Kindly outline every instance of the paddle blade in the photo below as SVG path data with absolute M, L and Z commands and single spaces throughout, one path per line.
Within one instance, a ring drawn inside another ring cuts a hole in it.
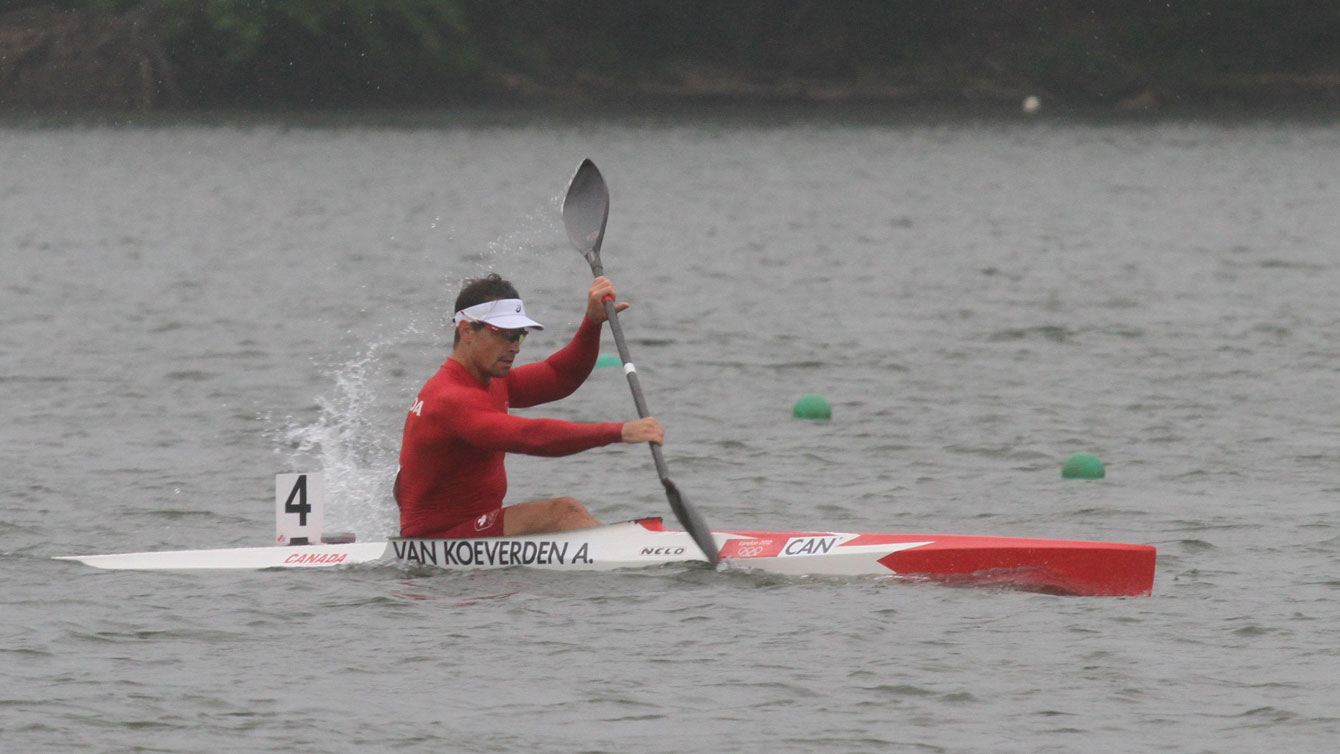
M 674 483 L 667 477 L 662 477 L 661 481 L 666 491 L 671 508 L 680 523 L 691 536 L 713 566 L 719 563 L 719 552 L 711 531 L 705 521 L 693 506 L 681 494 Z
M 599 251 L 608 216 L 609 206 L 609 193 L 603 178 L 593 162 L 586 158 L 580 165 L 570 182 L 562 208 L 562 214 L 566 230 L 571 243 L 581 252 L 594 267 L 599 263 Z

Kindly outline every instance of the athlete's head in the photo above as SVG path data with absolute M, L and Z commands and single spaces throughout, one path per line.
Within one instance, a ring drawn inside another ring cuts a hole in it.
M 489 273 L 486 277 L 470 279 L 465 281 L 456 299 L 454 311 L 459 312 L 467 308 L 489 301 L 511 298 L 520 298 L 519 294 L 513 285 L 496 273 Z
M 466 280 L 455 302 L 454 333 L 453 345 L 458 345 L 460 340 L 459 322 L 470 321 L 475 329 L 486 326 L 506 330 L 543 329 L 542 325 L 526 316 L 519 294 L 513 285 L 496 273 L 491 273 L 484 277 Z M 500 302 L 507 301 L 507 305 L 487 306 L 488 302 Z

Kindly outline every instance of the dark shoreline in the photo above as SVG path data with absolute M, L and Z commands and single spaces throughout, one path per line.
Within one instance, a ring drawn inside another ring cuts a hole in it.
M 792 70 L 770 70 L 758 59 L 743 56 L 733 65 L 685 57 L 650 68 L 591 63 L 564 64 L 561 56 L 572 52 L 557 45 L 545 66 L 490 58 L 466 73 L 445 67 L 408 67 L 411 56 L 382 63 L 391 66 L 351 76 L 348 70 L 282 48 L 266 52 L 271 58 L 293 55 L 298 73 L 264 66 L 228 71 L 218 69 L 219 40 L 193 38 L 188 45 L 164 32 L 162 3 L 145 2 L 121 14 L 38 5 L 0 13 L 0 119 L 137 117 L 155 114 L 184 117 L 227 111 L 321 115 L 341 112 L 515 109 L 534 110 L 671 111 L 681 109 L 770 109 L 907 112 L 916 117 L 998 117 L 1020 114 L 1027 97 L 1039 98 L 1038 118 L 1214 117 L 1218 118 L 1327 117 L 1340 113 L 1340 75 L 1323 59 L 1305 73 L 1220 73 L 1176 71 L 1158 60 L 1115 56 L 1111 42 L 1068 55 L 1061 54 L 1062 38 L 1048 47 L 1025 35 L 995 40 L 995 47 L 979 45 L 982 29 L 968 28 L 922 51 L 922 57 L 899 65 L 854 59 L 837 71 L 805 66 L 802 52 Z M 1046 53 L 1051 64 L 1040 69 L 1027 53 Z

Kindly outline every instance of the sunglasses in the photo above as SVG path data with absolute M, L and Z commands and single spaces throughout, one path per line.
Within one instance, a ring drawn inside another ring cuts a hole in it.
M 505 330 L 488 323 L 477 320 L 473 320 L 474 324 L 481 325 L 508 342 L 519 344 L 523 342 L 528 334 L 528 330 L 524 328 L 518 329 Z

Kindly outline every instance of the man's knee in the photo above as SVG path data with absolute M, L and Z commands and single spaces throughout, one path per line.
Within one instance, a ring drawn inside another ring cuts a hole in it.
M 582 503 L 575 498 L 571 497 L 561 497 L 552 499 L 551 504 L 551 509 L 556 517 L 566 520 L 571 518 L 589 515 Z
M 515 535 L 568 530 L 601 525 L 576 498 L 561 497 L 522 503 L 509 507 L 504 522 L 504 535 Z
M 552 519 L 557 527 L 563 529 L 571 529 L 591 527 L 600 525 L 600 521 L 596 520 L 580 501 L 571 497 L 562 497 L 551 500 L 551 513 Z

